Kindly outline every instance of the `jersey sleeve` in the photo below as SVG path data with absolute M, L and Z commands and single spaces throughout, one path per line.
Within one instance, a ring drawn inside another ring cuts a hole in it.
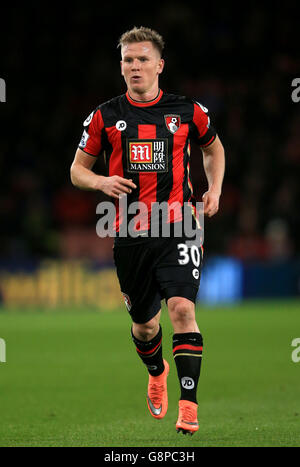
M 206 147 L 210 145 L 216 138 L 217 133 L 215 129 L 211 126 L 210 121 L 208 114 L 208 109 L 203 106 L 197 102 L 193 101 L 194 112 L 193 113 L 193 129 L 192 136 L 194 141 L 202 147 Z
M 89 115 L 86 119 L 83 124 L 84 130 L 78 147 L 85 152 L 90 155 L 97 157 L 100 153 L 103 148 L 103 136 L 104 124 L 101 112 L 102 111 L 98 108 Z

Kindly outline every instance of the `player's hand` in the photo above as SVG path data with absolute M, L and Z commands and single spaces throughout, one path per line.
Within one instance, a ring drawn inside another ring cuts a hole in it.
M 217 192 L 212 190 L 209 190 L 203 194 L 202 198 L 204 205 L 204 215 L 206 215 L 209 217 L 211 217 L 217 213 L 219 209 L 219 203 L 220 193 Z
M 100 188 L 104 193 L 111 197 L 118 199 L 121 195 L 126 194 L 130 194 L 133 189 L 137 188 L 135 184 L 132 181 L 132 179 L 126 179 L 116 175 L 109 177 L 103 177 Z

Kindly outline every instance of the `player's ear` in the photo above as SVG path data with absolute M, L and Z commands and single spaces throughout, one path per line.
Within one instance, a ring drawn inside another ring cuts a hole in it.
M 123 69 L 123 62 L 121 59 L 120 63 L 121 71 L 121 75 L 124 76 Z
M 158 74 L 161 74 L 163 70 L 165 62 L 164 59 L 161 58 L 159 61 L 158 66 Z

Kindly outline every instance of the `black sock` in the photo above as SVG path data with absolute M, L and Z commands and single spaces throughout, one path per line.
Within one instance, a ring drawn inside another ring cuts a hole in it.
M 197 387 L 200 374 L 202 356 L 203 342 L 202 335 L 199 333 L 193 332 L 191 333 L 180 333 L 173 335 L 173 354 L 176 365 L 181 391 L 181 400 L 188 400 L 197 404 Z
M 143 362 L 147 367 L 149 373 L 153 376 L 159 376 L 164 370 L 164 365 L 162 355 L 162 330 L 160 325 L 158 334 L 150 341 L 145 342 L 138 339 L 134 336 L 132 330 L 131 331 L 132 338 L 134 343 L 135 343 L 137 352 Z

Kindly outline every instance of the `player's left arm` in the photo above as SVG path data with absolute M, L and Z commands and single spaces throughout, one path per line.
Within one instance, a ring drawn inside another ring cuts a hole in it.
M 203 155 L 203 164 L 208 184 L 208 190 L 203 194 L 202 199 L 204 203 L 204 214 L 211 217 L 217 213 L 219 209 L 219 201 L 221 194 L 225 168 L 225 155 L 224 148 L 218 136 L 215 139 L 208 147 L 203 147 L 201 148 Z

